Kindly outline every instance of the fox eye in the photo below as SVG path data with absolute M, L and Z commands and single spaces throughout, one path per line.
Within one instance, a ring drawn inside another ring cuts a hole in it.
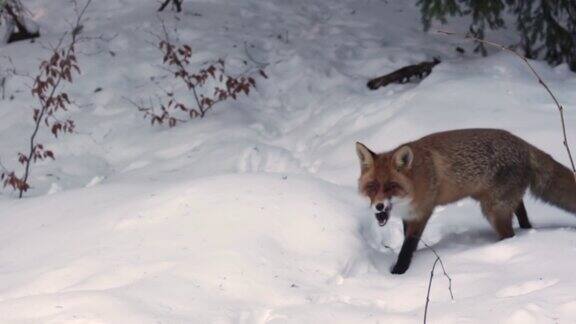
M 399 184 L 396 182 L 387 182 L 384 188 L 385 193 L 386 192 L 390 192 L 398 189 L 401 188 Z
M 379 187 L 379 183 L 375 181 L 372 181 L 366 185 L 364 189 L 368 194 L 373 195 L 377 193 Z

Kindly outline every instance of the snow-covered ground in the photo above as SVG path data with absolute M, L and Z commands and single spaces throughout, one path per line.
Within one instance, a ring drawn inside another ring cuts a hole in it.
M 471 44 L 421 31 L 418 10 L 412 1 L 350 0 L 226 0 L 184 1 L 184 12 L 156 14 L 158 2 L 131 0 L 94 0 L 83 33 L 104 38 L 81 45 L 79 56 L 82 74 L 68 91 L 78 105 L 72 113 L 78 133 L 55 139 L 45 130 L 40 140 L 56 153 L 56 161 L 41 162 L 32 168 L 32 190 L 20 201 L 6 189 L 0 199 L 0 323 L 421 323 L 433 253 L 421 246 L 408 273 L 398 277 L 389 273 L 402 241 L 400 220 L 392 219 L 384 229 L 377 226 L 365 200 L 358 196 L 355 186 L 358 169 L 353 143 L 359 140 L 380 151 L 435 131 L 468 127 L 495 127 L 510 130 L 567 164 L 555 106 L 518 58 L 499 52 L 485 58 L 454 52 L 457 45 L 471 50 Z M 445 279 L 438 270 L 434 280 L 428 319 L 432 323 L 576 323 L 576 217 L 529 199 L 526 207 L 536 229 L 518 232 L 514 238 L 499 242 L 472 200 L 438 209 L 422 238 L 439 252 L 453 281 L 454 302 L 450 298 Z M 223 57 L 233 70 L 254 69 L 262 62 L 270 79 L 259 79 L 256 91 L 248 97 L 218 105 L 205 118 L 170 128 L 153 126 L 128 102 L 163 94 L 159 85 L 183 96 L 187 93 L 169 78 L 162 80 L 161 53 L 150 44 L 160 26 L 160 17 L 181 41 L 193 45 L 195 63 Z M 5 57 L 11 57 L 18 71 L 33 75 L 49 44 L 55 43 L 74 16 L 66 1 L 29 0 L 25 2 L 41 26 L 43 36 L 37 43 L 16 43 L 0 48 L 2 69 L 7 67 Z M 15 99 L 0 101 L 0 158 L 6 168 L 16 167 L 15 155 L 25 147 L 32 124 L 28 79 L 11 77 L 7 90 Z M 569 140 L 576 144 L 576 76 L 564 65 L 552 68 L 541 62 L 532 62 L 565 105 Z M 444 60 L 425 81 L 369 91 L 365 85 L 368 78 L 434 57 Z M 457 23 L 443 28 L 464 31 Z

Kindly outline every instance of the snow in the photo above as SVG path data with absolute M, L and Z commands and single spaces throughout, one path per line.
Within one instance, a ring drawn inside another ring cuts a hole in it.
M 422 321 L 428 280 L 435 255 L 421 245 L 408 272 L 398 277 L 389 273 L 402 243 L 401 219 L 393 217 L 384 228 L 378 227 L 367 203 L 355 189 L 359 169 L 353 143 L 360 141 L 379 152 L 435 131 L 468 127 L 497 127 L 512 131 L 568 165 L 555 106 L 519 59 L 493 50 L 488 58 L 454 52 L 456 44 L 471 52 L 472 44 L 422 31 L 415 2 L 363 0 L 185 1 L 182 15 L 166 12 L 156 17 L 157 2 L 103 0 L 93 1 L 84 30 L 85 35 L 104 36 L 82 45 L 78 56 L 83 73 L 67 91 L 79 106 L 71 111 L 78 133 L 55 139 L 45 129 L 40 140 L 56 154 L 56 160 L 33 165 L 31 190 L 22 201 L 6 189 L 0 199 L 0 323 L 409 323 Z M 450 299 L 446 280 L 438 269 L 432 286 L 429 323 L 568 323 L 576 321 L 576 218 L 556 209 L 527 198 L 528 214 L 536 229 L 516 231 L 516 237 L 500 242 L 471 199 L 437 209 L 422 238 L 439 253 L 452 279 L 455 300 Z M 160 52 L 151 45 L 162 19 L 181 41 L 192 44 L 194 63 L 224 57 L 232 71 L 256 70 L 262 62 L 270 79 L 258 79 L 257 90 L 248 97 L 215 106 L 207 117 L 170 128 L 153 126 L 127 101 L 154 98 L 166 88 L 185 98 L 186 91 L 162 71 Z M 41 27 L 42 37 L 35 43 L 19 42 L 0 48 L 2 69 L 9 67 L 4 57 L 11 57 L 19 71 L 33 75 L 38 64 L 68 25 L 59 2 L 32 0 L 26 3 Z M 15 155 L 26 145 L 32 122 L 28 78 L 11 77 L 7 90 L 15 99 L 0 101 L 0 155 L 6 168 L 16 167 Z M 553 68 L 536 60 L 532 63 L 565 106 L 569 141 L 576 144 L 576 117 L 570 109 L 576 106 L 576 77 L 563 65 Z M 370 90 L 364 85 L 368 79 L 399 67 L 437 57 L 444 60 L 425 81 Z M 441 28 L 465 32 L 465 25 L 453 24 Z

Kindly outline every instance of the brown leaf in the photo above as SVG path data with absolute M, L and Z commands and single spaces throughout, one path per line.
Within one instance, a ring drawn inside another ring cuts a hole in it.
M 62 130 L 62 125 L 60 123 L 56 123 L 52 126 L 51 130 L 52 134 L 56 137 L 58 136 L 58 132 Z

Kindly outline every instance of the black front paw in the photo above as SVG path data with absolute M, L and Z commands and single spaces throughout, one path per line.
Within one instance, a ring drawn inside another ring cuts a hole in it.
M 393 268 L 391 271 L 392 274 L 403 274 L 408 270 L 409 266 L 409 264 L 405 264 L 397 263 Z

